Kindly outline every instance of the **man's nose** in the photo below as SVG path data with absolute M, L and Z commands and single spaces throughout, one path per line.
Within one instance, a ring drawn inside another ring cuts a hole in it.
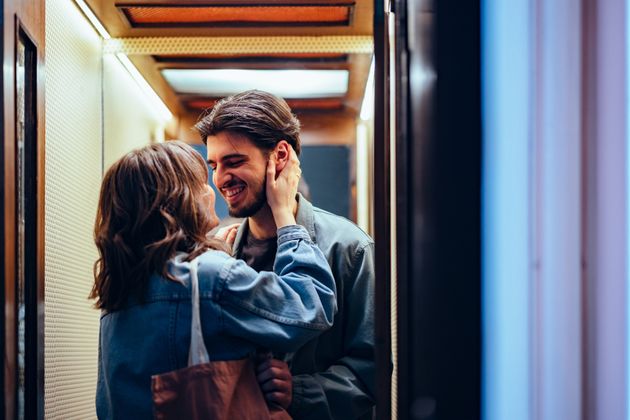
M 222 166 L 221 165 L 217 165 L 217 166 L 213 172 L 213 180 L 216 186 L 220 188 L 223 184 L 231 179 L 231 173 Z

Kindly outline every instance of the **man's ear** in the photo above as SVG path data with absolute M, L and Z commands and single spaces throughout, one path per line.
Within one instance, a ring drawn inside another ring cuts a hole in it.
M 289 159 L 291 146 L 287 141 L 281 140 L 276 146 L 273 151 L 273 155 L 275 156 L 276 164 L 276 174 L 278 174 L 283 170 L 287 163 Z

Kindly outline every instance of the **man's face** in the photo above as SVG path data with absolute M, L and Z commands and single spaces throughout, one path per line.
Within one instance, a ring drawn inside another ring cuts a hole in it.
M 254 215 L 263 207 L 266 202 L 265 180 L 267 160 L 266 155 L 245 136 L 227 132 L 221 132 L 216 135 L 207 137 L 207 160 L 213 171 L 213 182 L 226 201 L 230 215 L 234 217 L 249 217 Z

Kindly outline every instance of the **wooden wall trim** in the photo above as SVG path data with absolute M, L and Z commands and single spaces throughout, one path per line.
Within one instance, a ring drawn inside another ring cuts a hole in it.
M 4 227 L 3 241 L 0 256 L 3 268 L 0 286 L 5 302 L 2 320 L 2 342 L 4 349 L 4 365 L 2 381 L 4 386 L 4 400 L 2 410 L 3 418 L 15 418 L 17 411 L 16 387 L 17 369 L 17 329 L 16 270 L 16 173 L 15 160 L 16 156 L 15 117 L 15 71 L 16 43 L 21 29 L 34 44 L 37 52 L 35 69 L 37 73 L 35 82 L 36 132 L 37 143 L 36 147 L 37 161 L 35 165 L 37 173 L 36 187 L 37 201 L 35 210 L 36 214 L 36 248 L 35 252 L 36 266 L 35 273 L 36 283 L 34 293 L 36 304 L 32 311 L 36 320 L 35 334 L 36 346 L 33 362 L 35 403 L 31 399 L 26 403 L 29 408 L 28 418 L 44 418 L 44 269 L 44 208 L 45 117 L 44 98 L 45 23 L 45 9 L 43 0 L 15 0 L 3 2 L 4 12 L 2 52 L 4 69 L 2 83 L 2 115 L 1 124 L 4 138 L 0 163 L 2 200 L 0 204 Z

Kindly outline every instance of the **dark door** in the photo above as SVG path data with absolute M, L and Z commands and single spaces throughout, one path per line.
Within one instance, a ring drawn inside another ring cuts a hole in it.
M 480 1 L 395 0 L 396 26 L 396 130 L 397 232 L 399 396 L 398 411 L 400 419 L 480 419 L 481 351 L 481 272 L 480 197 L 481 167 L 480 60 Z

